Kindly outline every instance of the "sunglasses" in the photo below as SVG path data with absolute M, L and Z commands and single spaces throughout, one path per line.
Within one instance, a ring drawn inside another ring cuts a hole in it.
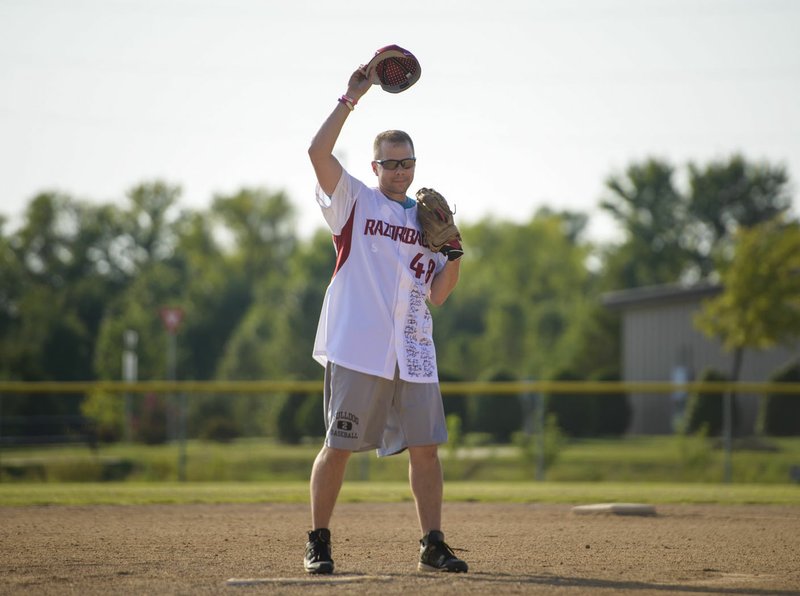
M 395 170 L 399 167 L 402 167 L 404 169 L 410 169 L 415 166 L 416 158 L 412 157 L 400 160 L 394 159 L 377 160 L 374 162 L 380 165 L 387 170 Z

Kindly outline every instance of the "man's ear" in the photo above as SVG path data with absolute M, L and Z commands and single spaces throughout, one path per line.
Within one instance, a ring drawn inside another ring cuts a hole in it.
M 377 168 L 378 166 L 377 162 L 373 161 L 371 164 L 372 169 L 375 175 L 378 176 L 378 172 Z

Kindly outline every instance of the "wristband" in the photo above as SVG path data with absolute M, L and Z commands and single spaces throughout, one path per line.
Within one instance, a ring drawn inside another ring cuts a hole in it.
M 342 95 L 338 100 L 338 102 L 343 104 L 347 106 L 350 111 L 353 111 L 358 102 L 354 99 L 346 95 Z

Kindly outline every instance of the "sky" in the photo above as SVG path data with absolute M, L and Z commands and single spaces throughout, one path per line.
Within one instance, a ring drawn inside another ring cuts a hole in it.
M 599 241 L 614 240 L 620 232 L 599 207 L 608 176 L 621 174 L 628 165 L 653 157 L 673 163 L 679 176 L 689 162 L 703 165 L 741 152 L 748 160 L 786 166 L 793 184 L 795 213 L 800 209 L 800 3 L 794 0 L 413 0 L 383 3 L 360 0 L 0 0 L 0 215 L 7 217 L 6 233 L 18 226 L 29 200 L 42 191 L 59 191 L 89 202 L 126 204 L 126 193 L 137 184 L 158 179 L 181 186 L 180 207 L 205 210 L 217 195 L 230 195 L 245 187 L 285 191 L 295 208 L 298 232 L 304 237 L 325 225 L 314 199 L 315 179 L 306 153 L 310 140 L 346 88 L 349 75 L 383 46 L 395 43 L 413 52 L 422 64 L 422 78 L 406 92 L 390 95 L 374 85 L 349 117 L 335 152 L 350 173 L 370 184 L 377 182 L 370 168 L 372 140 L 380 130 L 404 129 L 414 138 L 418 162 L 414 187 L 435 187 L 456 207 L 456 221 L 474 223 L 487 218 L 525 222 L 541 207 L 582 211 L 590 216 L 589 235 Z

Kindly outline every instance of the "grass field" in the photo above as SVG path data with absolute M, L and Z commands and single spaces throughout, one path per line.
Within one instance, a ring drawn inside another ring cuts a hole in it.
M 715 504 L 730 505 L 753 504 L 800 505 L 800 487 L 793 485 L 730 485 L 647 483 L 479 482 L 448 482 L 445 487 L 446 502 L 519 503 L 561 503 L 570 504 L 612 502 L 630 502 L 654 504 Z M 308 486 L 305 482 L 255 483 L 129 483 L 17 483 L 0 485 L 0 506 L 101 505 L 267 503 L 304 503 L 308 501 Z M 367 502 L 384 503 L 411 501 L 411 496 L 407 482 L 349 482 L 343 487 L 339 503 Z
M 562 446 L 554 463 L 546 470 L 546 480 L 562 482 L 623 482 L 716 483 L 722 481 L 723 455 L 716 441 L 693 437 L 659 436 L 616 439 L 589 439 L 568 441 Z M 177 480 L 179 448 L 176 444 L 150 446 L 114 444 L 91 450 L 85 445 L 64 445 L 44 447 L 4 448 L 0 451 L 0 479 L 3 483 L 26 482 L 45 482 L 49 483 L 115 481 L 146 482 L 167 482 Z M 186 478 L 192 482 L 304 482 L 307 478 L 320 444 L 283 445 L 267 439 L 245 439 L 226 444 L 189 440 L 186 450 Z M 525 482 L 535 479 L 535 467 L 531 458 L 524 457 L 521 449 L 512 445 L 473 445 L 454 452 L 446 445 L 441 450 L 446 480 L 472 482 Z M 800 468 L 800 437 L 737 444 L 732 457 L 734 484 L 786 484 L 791 482 L 792 468 Z M 379 459 L 372 453 L 354 454 L 348 468 L 347 479 L 405 483 L 407 476 L 406 455 Z

